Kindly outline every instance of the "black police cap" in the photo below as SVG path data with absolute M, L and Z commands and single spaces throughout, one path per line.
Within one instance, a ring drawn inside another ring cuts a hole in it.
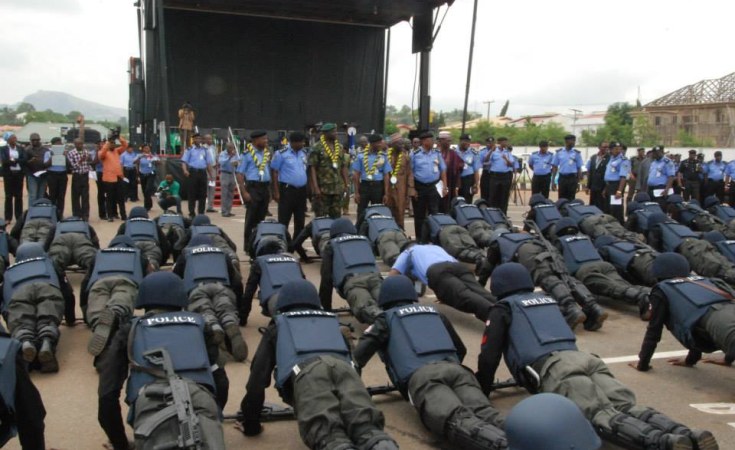
M 429 131 L 425 131 L 421 133 L 420 132 L 419 138 L 421 139 L 434 138 L 434 136 L 433 132 Z
M 461 134 L 459 138 L 461 140 L 466 140 L 470 141 L 471 140 L 471 136 L 468 134 Z
M 564 137 L 565 140 L 576 140 L 576 136 L 572 134 L 569 134 Z
M 256 130 L 252 132 L 251 131 L 250 138 L 253 139 L 258 138 L 266 135 L 268 133 L 264 130 Z
M 383 140 L 383 136 L 379 134 L 370 134 L 372 135 L 368 136 L 368 142 L 372 143 L 376 143 L 381 141 Z

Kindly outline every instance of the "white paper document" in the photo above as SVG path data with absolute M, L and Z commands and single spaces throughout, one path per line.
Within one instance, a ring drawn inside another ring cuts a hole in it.
M 98 180 L 96 171 L 90 171 L 88 175 L 89 179 L 95 181 L 97 181 Z
M 208 186 L 213 187 L 217 186 L 216 185 L 216 181 L 209 181 L 208 184 Z
M 444 191 L 443 193 L 444 185 L 444 184 L 442 180 L 440 180 L 436 185 L 436 189 L 439 195 L 443 198 L 444 196 Z
M 34 172 L 33 175 L 35 177 L 39 177 L 45 174 L 46 172 L 46 170 L 39 170 L 41 171 Z
M 612 195 L 610 199 L 610 205 L 622 205 L 623 200 L 622 197 L 622 195 L 620 198 L 616 198 L 615 195 Z

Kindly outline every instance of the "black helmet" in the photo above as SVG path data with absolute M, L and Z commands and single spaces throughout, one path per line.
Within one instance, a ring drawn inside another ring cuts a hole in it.
M 487 207 L 489 206 L 487 201 L 485 199 L 479 198 L 474 202 L 475 206 L 480 207 Z
M 529 397 L 518 403 L 509 413 L 504 426 L 510 450 L 598 450 L 602 444 L 600 439 L 590 423 L 577 405 L 567 398 L 557 394 L 541 393 Z
M 266 236 L 259 241 L 256 250 L 256 257 L 266 255 L 278 254 L 287 251 L 287 250 L 282 239 L 274 236 Z
M 578 226 L 574 220 L 568 217 L 564 217 L 555 223 L 556 231 L 556 236 L 563 236 L 573 234 L 578 234 L 579 232 Z
M 610 235 L 602 235 L 597 237 L 594 241 L 594 246 L 598 249 L 615 243 L 619 241 L 620 240 L 615 237 Z
M 674 195 L 669 195 L 666 200 L 667 205 L 668 204 L 678 204 L 683 202 L 683 198 L 680 195 L 676 194 L 672 194 Z
M 582 199 L 578 198 L 575 198 L 571 200 L 570 199 L 569 204 L 576 205 L 585 205 L 585 203 Z
M 628 203 L 627 210 L 627 215 L 629 216 L 636 211 L 639 210 L 643 209 L 643 207 L 639 202 L 635 201 L 632 201 Z
M 318 293 L 313 284 L 306 280 L 295 280 L 284 284 L 277 294 L 276 311 L 281 312 L 286 311 L 296 306 L 310 307 L 316 309 L 321 309 L 321 305 Z
M 135 247 L 135 243 L 131 237 L 123 235 L 119 235 L 112 239 L 109 244 L 109 248 L 116 247 L 126 247 L 133 248 Z
M 453 208 L 457 206 L 458 205 L 466 204 L 466 200 L 464 197 L 460 196 L 459 196 L 452 199 L 450 207 Z
M 561 211 L 568 202 L 569 204 L 569 200 L 565 198 L 559 198 L 555 203 L 556 207 Z
M 144 207 L 140 206 L 136 206 L 131 209 L 128 216 L 130 218 L 149 218 L 148 212 L 147 211 Z
M 640 203 L 649 202 L 652 200 L 651 199 L 650 195 L 646 192 L 638 192 L 634 197 L 633 201 Z
M 213 246 L 214 244 L 212 237 L 208 235 L 204 234 L 197 234 L 191 238 L 186 247 L 196 247 L 206 245 Z
M 492 294 L 499 299 L 510 295 L 517 292 L 532 292 L 534 289 L 534 284 L 526 268 L 520 264 L 511 262 L 500 265 L 492 272 L 490 288 Z
M 211 225 L 211 221 L 209 217 L 207 215 L 203 214 L 199 214 L 192 219 L 191 225 L 194 226 L 198 226 Z
M 33 201 L 32 206 L 46 206 L 54 204 L 48 199 L 44 197 L 45 198 L 40 198 Z
M 690 272 L 690 265 L 685 257 L 677 253 L 669 252 L 665 252 L 657 256 L 653 262 L 651 271 L 653 276 L 660 281 L 672 278 L 678 278 L 688 276 Z
M 656 226 L 662 223 L 669 221 L 669 217 L 665 214 L 661 212 L 657 212 L 657 213 L 650 214 L 652 215 L 648 218 L 648 223 L 649 229 L 653 229 Z
M 391 305 L 397 303 L 413 303 L 417 302 L 417 295 L 412 282 L 409 278 L 403 275 L 388 276 L 382 284 L 378 300 L 378 304 L 381 308 L 386 309 Z
M 548 199 L 541 194 L 540 193 L 536 193 L 531 196 L 529 200 L 529 205 L 530 207 L 534 207 L 540 204 L 547 204 L 551 203 Z
M 22 244 L 17 248 L 15 260 L 20 261 L 33 258 L 45 257 L 46 253 L 43 247 L 40 243 L 34 242 L 27 242 Z M 5 300 L 9 302 L 9 299 Z
M 170 272 L 155 272 L 146 276 L 140 284 L 135 306 L 137 308 L 153 308 L 157 307 L 172 308 L 185 308 L 189 303 L 188 295 L 185 289 L 183 280 L 178 276 Z
M 713 244 L 717 243 L 718 242 L 727 240 L 726 236 L 721 232 L 717 230 L 713 230 L 708 232 L 704 233 L 703 238 L 709 242 Z
M 341 235 L 345 234 L 354 235 L 358 233 L 355 227 L 352 222 L 345 218 L 339 218 L 332 223 L 330 227 L 330 238 L 334 238 Z
M 716 195 L 712 195 L 707 197 L 704 199 L 704 207 L 707 209 L 711 208 L 711 207 L 719 205 L 721 203 L 717 196 Z

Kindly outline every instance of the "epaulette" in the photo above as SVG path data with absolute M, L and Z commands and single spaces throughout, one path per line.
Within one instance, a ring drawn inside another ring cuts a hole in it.
M 471 151 L 476 154 L 479 154 L 479 150 L 478 150 L 474 148 L 470 148 Z

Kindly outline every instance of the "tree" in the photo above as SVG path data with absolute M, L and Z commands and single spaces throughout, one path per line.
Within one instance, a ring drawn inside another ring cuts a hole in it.
M 53 111 L 49 109 L 43 111 L 32 111 L 27 113 L 25 117 L 25 123 L 34 122 L 66 122 L 67 120 L 66 116 L 62 114 Z
M 649 117 L 645 116 L 639 116 L 634 119 L 633 126 L 633 144 L 637 146 L 642 146 L 647 147 L 656 145 L 661 142 L 661 137 L 660 137 L 651 123 Z
M 76 123 L 77 118 L 82 114 L 81 112 L 74 110 L 72 111 L 71 111 L 65 115 L 68 121 L 73 122 L 71 123 Z
M 629 114 L 633 110 L 633 106 L 626 102 L 613 103 L 609 106 L 604 121 L 606 123 L 595 131 L 590 131 L 584 130 L 581 134 L 583 143 L 587 145 L 596 145 L 603 141 L 618 141 L 626 145 L 634 143 L 633 122 L 633 117 Z
M 16 114 L 32 112 L 35 111 L 35 107 L 31 104 L 26 102 L 21 102 L 16 109 Z
M 713 147 L 714 143 L 708 139 L 699 138 L 689 133 L 684 129 L 680 129 L 677 134 L 676 140 L 681 147 Z
M 387 119 L 385 120 L 384 129 L 384 134 L 386 135 L 390 135 L 395 133 L 398 132 L 397 124 L 392 120 L 391 119 Z
M 501 109 L 500 114 L 499 112 L 499 117 L 506 117 L 507 115 L 508 110 L 509 106 L 509 100 L 506 100 L 506 101 Z

